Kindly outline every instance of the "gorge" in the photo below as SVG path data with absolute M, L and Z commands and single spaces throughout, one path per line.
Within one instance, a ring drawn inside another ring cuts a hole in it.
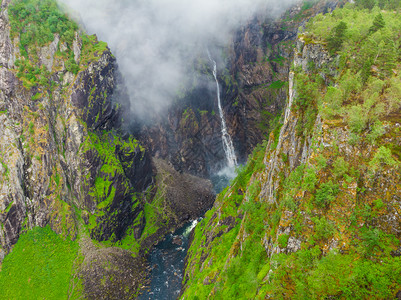
M 401 299 L 401 82 L 401 4 L 399 0 L 313 1 L 193 1 L 184 5 L 181 0 L 145 1 L 3 0 L 0 16 L 0 288 L 3 299 L 397 299 Z

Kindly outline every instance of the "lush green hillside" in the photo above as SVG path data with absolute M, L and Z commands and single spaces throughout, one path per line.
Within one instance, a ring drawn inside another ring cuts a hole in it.
M 37 227 L 21 236 L 18 241 L 13 250 L 4 260 L 0 275 L 1 299 L 67 299 L 69 295 L 77 295 L 73 290 L 78 291 L 79 287 L 73 285 L 78 283 L 73 280 L 74 268 L 74 261 L 78 266 L 78 243 L 61 237 L 54 232 L 48 226 L 44 228 Z
M 401 128 L 401 14 L 393 10 L 394 3 L 379 3 L 385 10 L 375 7 L 369 10 L 367 1 L 360 1 L 355 5 L 349 4 L 328 14 L 316 16 L 307 23 L 297 42 L 293 72 L 294 95 L 290 88 L 291 107 L 287 116 L 270 136 L 270 140 L 256 149 L 245 167 L 239 169 L 237 179 L 219 195 L 214 207 L 196 229 L 188 258 L 183 299 L 324 299 L 391 299 L 401 290 L 400 230 L 401 178 Z

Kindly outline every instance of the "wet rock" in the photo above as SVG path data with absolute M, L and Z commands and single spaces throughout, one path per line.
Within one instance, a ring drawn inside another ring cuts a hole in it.
M 176 236 L 175 235 L 172 241 L 172 243 L 176 245 L 180 245 L 180 247 L 183 243 L 182 239 L 180 238 L 182 237 Z
M 82 280 L 86 297 L 90 299 L 135 299 L 135 295 L 137 290 L 145 280 L 144 275 L 146 266 L 145 261 L 141 258 L 133 258 L 130 251 L 125 250 L 113 247 L 100 249 L 95 247 L 88 239 L 80 242 L 85 244 L 81 248 L 85 257 L 78 275 Z

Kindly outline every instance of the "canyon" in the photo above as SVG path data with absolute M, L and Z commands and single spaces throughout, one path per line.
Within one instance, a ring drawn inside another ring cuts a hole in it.
M 212 43 L 194 59 L 189 86 L 180 91 L 166 110 L 136 120 L 127 83 L 115 57 L 105 42 L 99 41 L 96 35 L 88 35 L 51 0 L 2 1 L 0 18 L 0 287 L 8 298 L 40 297 L 78 299 L 154 299 L 153 272 L 164 258 L 158 257 L 156 265 L 152 264 L 153 255 L 177 258 L 166 251 L 183 251 L 182 270 L 170 269 L 182 277 L 182 290 L 172 293 L 182 299 L 348 298 L 397 297 L 401 294 L 400 263 L 400 127 L 401 91 L 399 77 L 401 53 L 399 7 L 390 1 L 371 8 L 362 0 L 355 4 L 338 1 L 305 1 L 293 5 L 278 18 L 263 10 L 235 30 L 226 44 Z M 217 188 L 214 177 L 222 173 L 227 185 Z M 49 262 L 47 249 L 53 249 L 58 258 Z M 53 275 L 28 272 L 53 268 Z M 178 231 L 192 221 L 191 233 Z

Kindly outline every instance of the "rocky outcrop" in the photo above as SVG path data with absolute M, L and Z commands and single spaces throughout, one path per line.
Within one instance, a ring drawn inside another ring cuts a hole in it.
M 146 252 L 167 233 L 181 227 L 190 221 L 198 218 L 203 215 L 206 211 L 212 207 L 215 197 L 212 184 L 210 180 L 200 178 L 186 173 L 178 172 L 166 161 L 159 159 L 153 159 L 157 174 L 153 199 L 149 203 L 149 207 L 151 207 L 153 216 L 147 222 L 146 227 L 150 226 L 156 228 L 156 233 L 150 235 L 141 241 L 141 247 L 142 251 Z
M 90 299 L 135 299 L 138 293 L 138 290 L 146 279 L 146 260 L 142 257 L 133 257 L 131 251 L 125 250 L 115 247 L 106 247 L 100 248 L 95 246 L 89 238 L 82 238 L 80 241 L 80 248 L 84 257 L 80 268 L 76 275 L 82 282 L 85 292 L 85 296 Z M 72 287 L 72 289 L 77 289 L 80 287 Z

